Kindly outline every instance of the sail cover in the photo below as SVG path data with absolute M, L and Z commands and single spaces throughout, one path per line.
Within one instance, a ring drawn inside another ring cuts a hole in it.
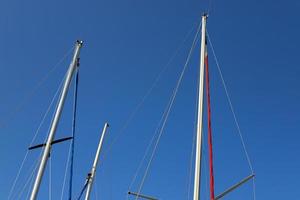
M 214 200 L 215 199 L 214 190 L 214 182 L 213 163 L 213 149 L 212 144 L 213 146 L 212 137 L 211 116 L 211 112 L 210 95 L 209 76 L 208 58 L 207 45 L 207 39 L 206 37 L 205 44 L 205 68 L 206 74 L 205 72 L 206 82 L 206 88 L 207 106 L 207 112 L 208 132 L 208 148 L 209 156 L 209 165 L 210 183 L 210 200 Z

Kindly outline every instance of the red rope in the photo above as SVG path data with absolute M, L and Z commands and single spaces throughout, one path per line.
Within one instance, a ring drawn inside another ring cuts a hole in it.
M 211 113 L 210 96 L 209 77 L 208 58 L 207 52 L 207 48 L 206 46 L 205 59 L 205 68 L 206 74 L 205 72 L 206 80 L 206 91 L 207 101 L 208 123 L 208 137 L 209 155 L 209 164 L 210 182 L 210 199 L 213 200 L 215 199 L 214 194 L 214 182 L 213 163 L 213 154 L 212 141 L 212 137 L 211 118 Z

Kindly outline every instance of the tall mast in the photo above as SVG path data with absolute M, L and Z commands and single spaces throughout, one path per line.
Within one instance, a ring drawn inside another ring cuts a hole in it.
M 104 138 L 106 131 L 106 130 L 108 127 L 109 126 L 108 123 L 105 123 L 102 133 L 99 143 L 98 147 L 94 161 L 92 168 L 89 174 L 88 173 L 87 184 L 87 189 L 86 193 L 85 200 L 89 200 L 90 198 L 91 191 L 93 183 L 95 176 L 97 166 L 99 158 L 100 153 L 101 151 Z
M 50 154 L 51 148 L 51 144 L 54 139 L 54 138 L 59 121 L 63 108 L 64 104 L 70 84 L 75 70 L 76 70 L 77 65 L 81 48 L 83 43 L 82 41 L 77 41 L 75 45 L 74 55 L 68 70 L 61 94 L 55 113 L 51 126 L 50 130 L 46 144 L 42 157 L 36 178 L 34 184 L 31 195 L 30 200 L 36 200 L 39 189 L 48 159 Z
M 198 109 L 197 130 L 196 151 L 195 167 L 194 188 L 194 195 L 193 200 L 199 200 L 200 198 L 200 185 L 201 177 L 200 179 L 201 171 L 201 161 L 202 141 L 202 129 L 203 109 L 203 105 L 204 85 L 204 75 L 205 55 L 205 48 L 206 28 L 207 14 L 202 15 L 202 27 L 201 44 L 200 73 L 199 86 Z

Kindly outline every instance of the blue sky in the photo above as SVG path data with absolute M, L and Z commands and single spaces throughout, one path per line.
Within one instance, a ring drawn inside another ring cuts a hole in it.
M 30 142 L 69 64 L 70 55 L 50 74 L 52 68 L 73 46 L 75 40 L 79 38 L 85 41 L 81 56 L 80 79 L 78 105 L 78 121 L 75 158 L 74 193 L 78 194 L 90 168 L 104 122 L 108 121 L 111 125 L 103 150 L 106 151 L 131 113 L 189 32 L 191 33 L 134 118 L 106 155 L 105 159 L 101 158 L 94 192 L 98 191 L 98 198 L 108 199 L 125 199 L 128 188 L 148 143 L 152 136 L 178 78 L 186 57 L 202 12 L 208 8 L 208 1 L 201 0 L 169 1 L 164 0 L 140 1 L 133 0 L 87 1 L 63 1 L 12 0 L 0 2 L 1 43 L 0 48 L 0 89 L 1 93 L 0 114 L 1 130 L 0 151 L 0 199 L 7 199 L 12 184 Z M 299 113 L 300 109 L 298 48 L 300 43 L 299 14 L 300 2 L 291 0 L 283 2 L 267 0 L 257 1 L 212 1 L 212 8 L 208 23 L 208 30 L 222 69 L 256 174 L 256 199 L 271 199 L 278 200 L 294 198 L 300 195 L 298 188 L 300 181 L 299 140 Z M 188 178 L 192 145 L 199 52 L 198 44 L 184 78 L 144 188 L 142 192 L 164 199 L 188 199 Z M 216 194 L 221 192 L 250 173 L 211 51 L 209 50 L 211 78 L 212 117 L 214 140 Z M 61 190 L 69 142 L 53 147 L 52 158 L 52 199 L 60 199 Z M 70 135 L 71 127 L 72 94 L 70 92 L 56 138 Z M 39 152 L 35 150 L 30 152 L 15 190 L 15 200 L 26 181 L 26 177 Z M 252 184 L 247 184 L 224 199 L 252 199 Z M 49 172 L 47 168 L 38 199 L 48 199 Z M 40 143 L 46 136 L 50 119 L 48 116 L 35 142 Z M 207 199 L 206 178 L 207 173 L 204 168 L 202 181 L 203 185 L 202 191 L 203 199 Z M 137 190 L 142 173 L 140 173 L 138 180 L 131 190 Z M 25 199 L 28 190 L 27 186 L 21 199 Z M 48 73 L 47 79 L 39 84 Z

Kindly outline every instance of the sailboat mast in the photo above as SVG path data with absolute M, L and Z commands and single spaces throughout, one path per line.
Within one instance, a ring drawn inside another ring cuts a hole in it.
M 42 157 L 36 178 L 34 184 L 30 198 L 30 200 L 36 200 L 39 189 L 42 179 L 47 163 L 50 154 L 51 148 L 51 144 L 54 139 L 54 138 L 59 121 L 63 108 L 63 107 L 67 94 L 69 88 L 74 72 L 76 69 L 81 48 L 83 43 L 82 41 L 77 41 L 75 46 L 74 55 L 68 70 L 61 94 L 55 113 L 51 126 L 50 130 L 46 144 Z
M 205 55 L 205 48 L 206 28 L 207 14 L 202 15 L 202 26 L 201 45 L 200 66 L 200 72 L 198 100 L 198 109 L 197 126 L 197 130 L 196 151 L 195 167 L 194 188 L 194 193 L 193 200 L 199 200 L 200 198 L 200 187 L 201 177 L 200 179 L 201 173 L 201 158 L 202 152 L 201 154 L 202 148 L 202 137 L 203 107 L 204 86 L 204 75 Z
M 93 165 L 91 171 L 88 175 L 87 181 L 87 190 L 85 198 L 85 200 L 89 200 L 90 198 L 91 191 L 93 183 L 95 176 L 97 166 L 99 158 L 100 153 L 102 148 L 102 146 L 104 139 L 106 131 L 109 125 L 107 124 L 109 123 L 105 123 L 102 133 L 97 150 Z

